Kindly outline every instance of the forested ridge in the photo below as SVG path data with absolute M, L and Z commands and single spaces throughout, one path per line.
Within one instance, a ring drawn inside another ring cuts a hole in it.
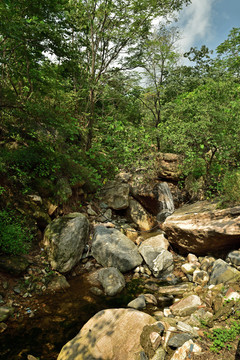
M 83 183 L 87 192 L 94 192 L 120 169 L 146 165 L 159 152 L 168 152 L 183 155 L 182 180 L 188 178 L 189 187 L 197 193 L 200 188 L 205 198 L 220 197 L 221 205 L 240 203 L 240 172 L 239 168 L 240 148 L 240 28 L 233 28 L 226 40 L 216 48 L 214 53 L 203 45 L 201 49 L 191 48 L 184 56 L 184 62 L 176 44 L 179 37 L 178 29 L 166 21 L 153 28 L 152 21 L 160 17 L 168 18 L 190 0 L 126 0 L 60 0 L 3 0 L 0 4 L 0 70 L 1 74 L 0 101 L 0 251 L 11 253 L 27 250 L 26 239 L 30 240 L 32 235 L 25 223 L 25 215 L 17 201 L 25 196 L 35 194 L 56 204 L 66 201 L 61 196 L 59 189 L 61 178 L 68 182 L 73 189 Z

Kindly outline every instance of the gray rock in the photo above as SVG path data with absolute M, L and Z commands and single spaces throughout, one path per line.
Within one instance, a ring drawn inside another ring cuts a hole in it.
M 171 253 L 166 250 L 167 244 L 164 240 L 166 240 L 163 235 L 160 235 L 155 238 L 151 238 L 145 241 L 140 245 L 139 250 L 140 253 L 143 257 L 146 263 L 153 272 L 153 276 L 157 277 L 165 275 L 169 273 L 174 269 L 173 262 L 173 257 Z M 163 248 L 165 245 L 165 249 Z
M 84 248 L 88 238 L 89 226 L 88 220 L 83 214 L 79 213 L 72 213 L 62 217 L 58 218 L 53 221 L 47 227 L 44 234 L 43 245 L 45 247 L 48 257 L 48 259 L 53 269 L 63 273 L 69 272 L 77 263 L 81 258 Z
M 0 322 L 2 322 L 8 319 L 11 314 L 13 313 L 13 309 L 9 307 L 5 306 L 1 306 L 0 309 Z
M 167 217 L 171 215 L 174 211 L 174 204 L 172 195 L 168 185 L 166 182 L 161 182 L 157 187 L 158 196 L 158 200 L 160 205 L 160 209 L 161 209 L 157 215 L 157 220 L 162 223 L 164 222 Z
M 240 277 L 240 272 L 226 263 L 226 262 L 221 259 L 219 259 L 215 261 L 210 278 L 209 284 L 216 285 L 220 283 L 224 284 L 230 282 L 238 280 Z
M 103 291 L 100 289 L 96 287 L 91 287 L 89 290 L 91 293 L 97 296 L 102 296 L 103 295 Z
M 230 252 L 227 257 L 227 261 L 228 260 L 233 264 L 237 266 L 240 266 L 240 250 L 236 250 L 231 252 Z
M 103 200 L 108 206 L 109 207 L 115 210 L 117 210 L 126 209 L 129 205 L 129 185 L 120 181 L 111 181 L 106 184 L 104 189 L 102 189 L 102 196 Z
M 180 334 L 176 334 L 171 337 L 168 343 L 168 346 L 175 349 L 180 347 L 187 341 L 194 338 L 195 337 L 191 334 L 187 333 L 178 333 Z
M 140 295 L 140 296 L 130 302 L 129 302 L 127 306 L 134 309 L 139 310 L 141 310 L 145 308 L 146 307 L 146 303 L 144 295 Z
M 111 296 L 113 296 L 122 291 L 125 286 L 125 281 L 124 277 L 120 272 L 119 270 L 113 267 L 109 267 L 111 268 L 106 268 L 98 270 L 98 278 L 105 291 L 106 295 Z
M 137 247 L 134 243 L 118 230 L 113 228 L 106 228 L 100 225 L 95 228 L 95 231 L 92 242 L 92 256 L 96 259 L 98 263 L 105 267 L 113 267 L 117 268 L 121 272 L 126 272 L 131 270 L 138 266 L 142 263 L 142 258 L 138 251 Z
M 172 254 L 167 250 L 163 249 L 159 254 L 153 261 L 153 268 L 152 266 L 153 275 L 156 277 L 164 276 L 172 272 L 174 268 L 173 258 Z

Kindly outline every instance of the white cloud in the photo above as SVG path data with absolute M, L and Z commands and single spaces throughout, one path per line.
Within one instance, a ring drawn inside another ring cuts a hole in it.
M 211 37 L 212 15 L 213 5 L 216 0 L 192 0 L 192 4 L 185 8 L 180 15 L 179 26 L 182 33 L 182 37 L 179 43 L 180 46 L 183 51 L 188 51 L 191 46 L 197 46 L 197 43 L 206 44 L 207 40 Z

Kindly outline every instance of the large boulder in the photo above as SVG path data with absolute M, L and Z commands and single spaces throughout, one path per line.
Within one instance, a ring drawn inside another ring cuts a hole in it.
M 135 199 L 140 202 L 143 207 L 151 214 L 159 217 L 161 213 L 165 213 L 165 217 L 163 217 L 163 221 L 168 216 L 173 213 L 174 209 L 174 204 L 172 194 L 167 182 L 159 182 L 159 180 L 146 180 L 146 174 L 136 174 L 131 181 L 130 186 L 130 192 Z
M 198 255 L 215 254 L 219 252 L 225 252 L 232 248 L 239 248 L 240 244 L 240 206 L 221 210 L 217 209 L 217 204 L 205 201 L 201 201 L 191 205 L 186 205 L 175 211 L 172 215 L 168 217 L 162 225 L 162 228 L 166 234 L 169 241 L 184 252 L 191 252 Z
M 140 352 L 144 353 L 143 349 L 140 342 L 140 338 L 143 331 L 144 326 L 153 324 L 156 320 L 152 316 L 136 310 L 130 309 L 108 309 L 99 312 L 88 321 L 83 327 L 77 336 L 66 344 L 62 349 L 57 360 L 77 360 L 96 359 L 107 360 L 111 359 L 118 360 L 133 360 L 140 359 Z
M 153 217 L 149 214 L 139 202 L 133 199 L 131 199 L 129 203 L 129 210 L 128 208 L 129 215 L 134 223 L 138 225 L 138 226 L 141 230 L 146 231 L 150 230 L 155 226 L 156 222 Z
M 111 208 L 115 210 L 119 210 L 126 209 L 129 205 L 129 185 L 118 180 L 114 180 L 116 181 L 112 181 L 108 182 L 102 190 L 102 200 Z
M 43 245 L 47 253 L 49 261 L 53 270 L 56 270 L 62 273 L 66 273 L 70 271 L 78 262 L 81 258 L 84 248 L 88 238 L 89 227 L 89 223 L 87 219 L 83 214 L 79 213 L 71 213 L 65 216 L 60 217 L 51 222 L 47 227 L 44 234 Z
M 101 225 L 96 226 L 92 242 L 92 256 L 96 259 L 98 263 L 105 267 L 113 267 L 117 268 L 121 272 L 125 272 L 129 271 L 138 266 L 142 263 L 142 258 L 138 251 L 137 246 L 128 238 L 118 230 L 113 228 L 107 228 Z

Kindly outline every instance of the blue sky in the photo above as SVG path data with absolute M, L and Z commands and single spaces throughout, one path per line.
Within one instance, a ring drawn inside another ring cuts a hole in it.
M 188 51 L 192 45 L 193 46 L 200 48 L 202 44 L 208 46 L 210 50 L 215 50 L 217 46 L 225 40 L 233 27 L 240 27 L 240 0 L 192 0 L 192 4 L 185 8 L 179 15 L 179 19 L 178 26 L 180 27 L 182 34 L 180 44 L 183 51 Z

